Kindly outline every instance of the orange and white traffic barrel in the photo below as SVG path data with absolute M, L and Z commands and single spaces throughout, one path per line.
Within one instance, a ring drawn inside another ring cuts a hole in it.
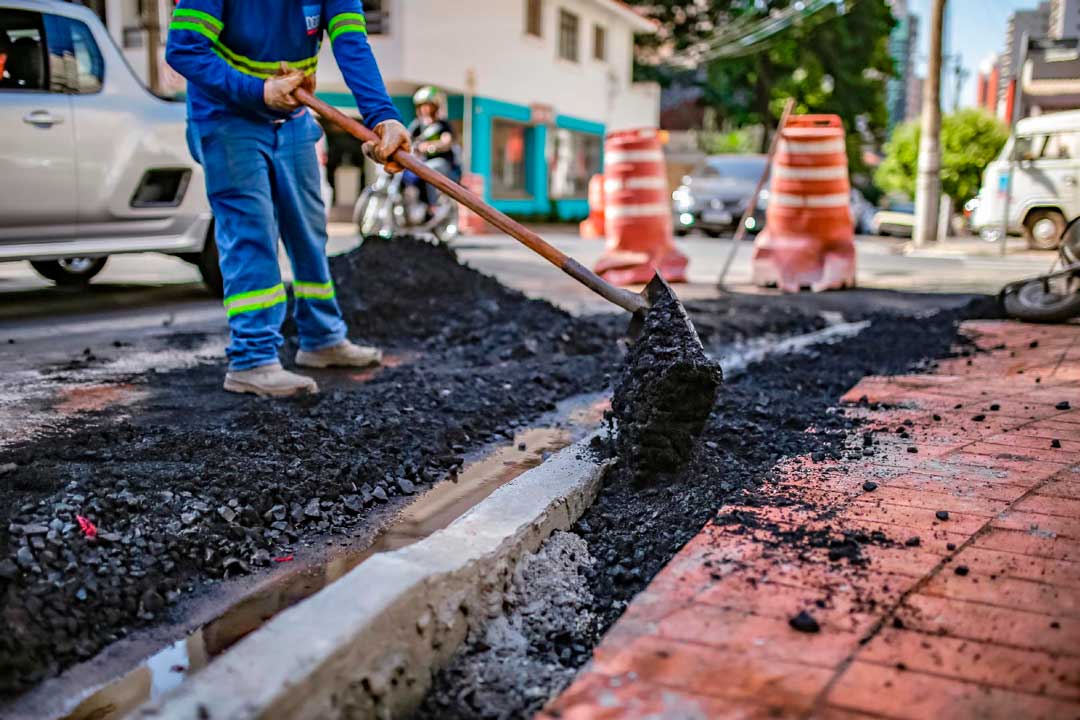
M 605 236 L 605 219 L 604 174 L 596 174 L 591 177 L 588 186 L 588 192 L 589 214 L 588 218 L 580 223 L 579 232 L 583 239 L 597 239 Z
M 674 247 L 670 199 L 662 147 L 657 130 L 650 128 L 616 132 L 608 135 L 605 146 L 604 179 L 604 218 L 607 241 L 605 253 L 593 268 L 600 276 L 617 285 L 647 284 L 656 272 L 670 282 L 685 282 L 688 260 Z
M 772 179 L 766 216 L 766 227 L 756 240 L 753 261 L 754 284 L 779 287 L 788 293 L 807 288 L 817 291 L 855 286 L 855 251 L 845 134 L 841 119 L 834 115 L 792 116 L 782 130 L 771 172 Z

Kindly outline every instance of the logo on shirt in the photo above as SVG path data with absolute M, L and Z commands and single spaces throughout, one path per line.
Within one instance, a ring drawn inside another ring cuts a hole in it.
M 303 5 L 303 11 L 306 30 L 307 35 L 312 36 L 319 34 L 321 27 L 321 5 Z

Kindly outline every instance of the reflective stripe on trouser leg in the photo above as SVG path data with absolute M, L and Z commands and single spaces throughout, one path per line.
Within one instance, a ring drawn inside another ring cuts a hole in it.
M 280 224 L 282 239 L 292 264 L 294 277 L 293 293 L 296 299 L 294 313 L 302 350 L 313 351 L 336 345 L 346 338 L 347 329 L 337 302 L 326 255 L 326 210 L 322 199 L 318 159 L 315 145 L 322 131 L 308 114 L 285 123 L 279 128 L 273 157 L 274 177 L 274 200 Z
M 283 339 L 279 330 L 286 314 L 286 292 L 281 280 L 277 257 L 278 235 L 271 183 L 272 156 L 274 133 L 272 125 L 233 118 L 198 124 L 208 194 L 216 222 L 216 234 L 225 289 L 225 310 L 230 324 L 230 341 L 227 352 L 233 370 L 244 370 L 277 362 Z

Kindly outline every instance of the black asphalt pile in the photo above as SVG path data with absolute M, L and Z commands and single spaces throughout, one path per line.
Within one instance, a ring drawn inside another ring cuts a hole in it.
M 493 279 L 459 263 L 452 248 L 408 237 L 391 240 L 370 237 L 358 251 L 330 259 L 338 299 L 352 332 L 358 337 L 393 345 L 405 342 L 412 346 L 472 355 L 497 351 L 496 359 L 504 360 L 534 357 L 541 352 L 571 355 L 603 353 L 611 350 L 611 332 L 595 332 L 591 323 L 574 322 L 568 314 L 541 300 L 530 300 Z M 614 329 L 617 325 L 605 323 L 605 327 Z
M 905 546 L 904 539 L 845 532 L 844 527 L 812 532 L 763 527 L 756 516 L 717 512 L 725 505 L 767 506 L 792 504 L 792 500 L 772 490 L 769 473 L 782 459 L 809 454 L 818 462 L 864 453 L 860 423 L 835 406 L 838 398 L 867 374 L 898 374 L 926 368 L 933 358 L 950 357 L 959 320 L 983 316 L 987 305 L 978 301 L 960 309 L 927 314 L 937 300 L 894 296 L 852 299 L 851 294 L 778 298 L 729 297 L 690 305 L 696 327 L 712 328 L 710 349 L 722 346 L 749 329 L 755 316 L 762 325 L 800 332 L 814 330 L 816 311 L 846 306 L 846 321 L 872 320 L 872 325 L 858 336 L 834 345 L 817 346 L 805 354 L 767 358 L 725 383 L 687 466 L 664 482 L 638 489 L 617 472 L 609 474 L 596 501 L 572 530 L 586 541 L 591 559 L 581 567 L 594 601 L 589 608 L 593 622 L 562 649 L 557 659 L 568 668 L 580 668 L 593 656 L 591 651 L 632 600 L 690 539 L 711 522 L 766 534 L 768 544 L 792 552 L 825 552 L 840 580 L 862 570 L 865 545 Z M 467 650 L 437 680 L 420 716 L 474 719 L 492 717 L 452 698 L 473 696 L 475 677 L 493 677 L 476 671 L 466 678 L 457 670 L 474 651 Z M 558 672 L 548 672 L 549 686 L 532 688 L 529 701 L 510 708 L 501 702 L 499 717 L 527 717 L 541 694 L 551 698 L 565 686 Z M 511 700 L 519 695 L 518 688 L 484 686 L 483 694 Z M 526 653 L 550 659 L 544 643 L 535 644 Z M 803 631 L 813 631 L 813 618 L 793 618 Z M 442 716 L 431 709 L 448 707 L 454 711 Z M 618 448 L 608 447 L 602 450 L 617 456 Z
M 617 449 L 623 467 L 627 469 L 637 485 L 650 484 L 679 471 L 691 457 L 695 442 L 711 412 L 722 380 L 720 365 L 707 357 L 697 334 L 674 295 L 664 292 L 655 301 L 646 316 L 641 334 L 631 347 L 616 385 L 612 401 L 612 415 L 617 422 Z
M 534 301 L 459 263 L 451 251 L 416 240 L 369 241 L 359 251 L 332 262 L 338 295 L 358 341 L 377 343 L 413 359 L 359 384 L 340 371 L 319 374 L 324 394 L 290 403 L 223 394 L 220 388 L 224 367 L 212 364 L 153 376 L 149 398 L 136 407 L 72 421 L 49 435 L 0 453 L 0 683 L 0 694 L 10 697 L 132 633 L 181 621 L 200 598 L 220 590 L 220 580 L 268 572 L 307 547 L 369 534 L 412 495 L 459 471 L 466 454 L 505 439 L 567 397 L 605 389 L 619 360 L 616 339 L 624 321 L 615 318 L 577 319 L 546 303 Z M 92 351 L 102 357 L 124 351 L 105 346 Z M 77 517 L 89 520 L 97 530 L 82 530 Z
M 876 311 L 871 301 L 848 311 L 847 321 L 871 320 L 871 326 L 856 337 L 831 345 L 819 345 L 806 354 L 766 358 L 725 384 L 688 466 L 666 483 L 639 491 L 613 476 L 574 530 L 587 540 L 591 555 L 599 561 L 588 574 L 598 620 L 591 640 L 595 641 L 621 614 L 626 605 L 690 538 L 715 516 L 716 511 L 726 504 L 766 505 L 784 502 L 784 498 L 763 490 L 772 468 L 785 458 L 808 454 L 820 462 L 844 456 L 856 433 L 860 457 L 863 445 L 858 423 L 835 406 L 837 399 L 867 375 L 903 374 L 927 366 L 935 358 L 949 357 L 959 339 L 955 328 L 962 319 L 982 317 L 986 307 L 981 301 L 957 310 L 945 310 L 932 315 L 894 313 Z M 715 313 L 707 312 L 711 303 L 698 303 L 692 315 L 696 325 L 726 313 L 729 303 L 725 300 L 714 303 Z M 793 304 L 814 302 L 797 295 L 788 301 Z M 850 549 L 849 556 L 859 558 L 858 549 Z M 797 542 L 813 542 L 809 536 Z

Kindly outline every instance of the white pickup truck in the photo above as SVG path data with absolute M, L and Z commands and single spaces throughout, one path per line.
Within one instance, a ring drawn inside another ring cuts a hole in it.
M 210 289 L 220 294 L 221 278 L 213 236 L 213 220 L 205 194 L 202 168 L 193 160 L 185 138 L 185 105 L 155 97 L 139 82 L 97 16 L 86 8 L 57 0 L 0 0 L 0 261 L 29 260 L 38 273 L 60 284 L 82 285 L 102 270 L 109 254 L 155 251 L 176 255 L 197 265 Z

